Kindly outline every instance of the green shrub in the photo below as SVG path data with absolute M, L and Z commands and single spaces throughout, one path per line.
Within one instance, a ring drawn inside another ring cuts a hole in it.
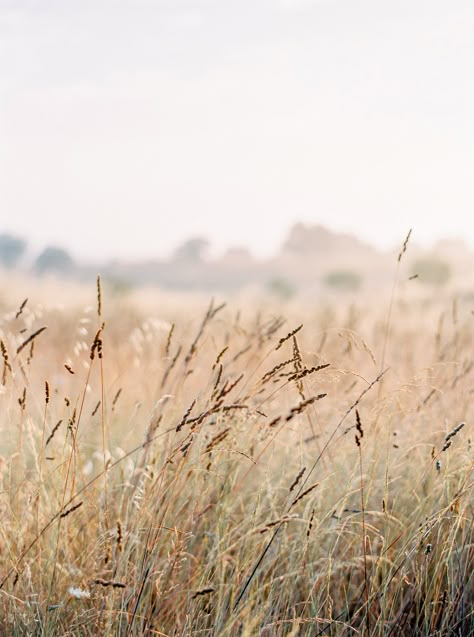
M 296 291 L 294 286 L 287 280 L 283 278 L 279 277 L 275 277 L 268 281 L 266 285 L 266 289 L 273 295 L 283 300 L 287 300 L 291 298 L 295 295 Z
M 426 257 L 416 261 L 412 267 L 412 276 L 416 275 L 419 281 L 426 284 L 436 286 L 441 286 L 448 282 L 451 276 L 451 267 L 448 263 L 437 257 Z
M 323 280 L 327 286 L 338 290 L 349 291 L 358 289 L 362 283 L 362 277 L 356 272 L 349 270 L 335 270 L 326 274 Z

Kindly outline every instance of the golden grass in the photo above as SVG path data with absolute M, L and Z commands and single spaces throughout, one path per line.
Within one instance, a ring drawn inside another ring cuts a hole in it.
M 60 288 L 35 288 L 35 297 L 9 288 L 0 311 L 2 382 L 0 389 L 1 480 L 0 509 L 0 635 L 198 635 L 241 636 L 332 635 L 473 635 L 473 464 L 472 435 L 474 338 L 472 308 L 461 301 L 454 307 L 446 298 L 418 299 L 398 288 L 391 300 L 327 306 L 287 305 L 285 318 L 268 306 L 204 304 L 201 298 L 111 298 L 98 279 L 97 290 L 78 288 L 68 300 Z

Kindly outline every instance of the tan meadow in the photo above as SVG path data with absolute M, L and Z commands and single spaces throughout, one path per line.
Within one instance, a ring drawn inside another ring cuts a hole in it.
M 473 600 L 473 436 L 474 322 L 471 300 L 449 291 L 420 295 L 406 279 L 383 297 L 295 300 L 282 305 L 264 298 L 222 300 L 149 291 L 114 296 L 108 288 L 4 279 L 0 313 L 1 364 L 0 407 L 1 458 L 0 531 L 0 631 L 6 635 L 76 635 L 351 636 L 474 635 Z

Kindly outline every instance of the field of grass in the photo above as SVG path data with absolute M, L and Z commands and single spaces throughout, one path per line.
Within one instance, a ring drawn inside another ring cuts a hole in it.
M 158 293 L 122 298 L 91 288 L 65 292 L 24 284 L 21 290 L 11 284 L 0 303 L 0 521 L 0 635 L 7 635 L 332 636 L 474 635 L 474 581 L 473 480 L 474 318 L 470 304 L 447 293 L 421 298 L 398 285 L 390 307 L 390 297 L 325 303 L 316 299 L 277 306 L 276 302 L 235 300 L 228 302 L 164 297 Z

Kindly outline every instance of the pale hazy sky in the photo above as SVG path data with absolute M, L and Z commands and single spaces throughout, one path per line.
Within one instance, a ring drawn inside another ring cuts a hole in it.
M 0 231 L 24 234 L 34 247 L 52 243 L 64 245 L 79 257 L 137 257 L 164 256 L 190 235 L 207 235 L 218 251 L 235 244 L 246 244 L 257 254 L 266 255 L 277 249 L 291 224 L 298 220 L 353 232 L 381 246 L 398 245 L 412 225 L 415 240 L 425 244 L 443 236 L 462 236 L 474 247 L 474 1 L 463 0 L 0 0 Z

